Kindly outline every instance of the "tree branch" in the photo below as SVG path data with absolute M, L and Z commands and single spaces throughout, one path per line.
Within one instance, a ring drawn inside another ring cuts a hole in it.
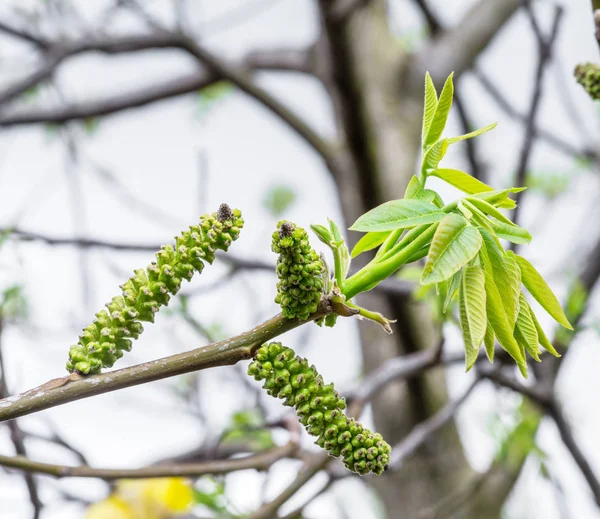
M 462 395 L 461 397 L 449 403 L 435 414 L 423 422 L 415 426 L 407 436 L 398 444 L 393 447 L 390 462 L 390 470 L 399 470 L 402 466 L 405 459 L 413 453 L 431 437 L 436 432 L 451 420 L 460 406 L 464 403 L 474 388 L 481 379 L 477 378 Z
M 214 475 L 225 474 L 237 471 L 253 469 L 260 471 L 266 470 L 273 464 L 281 459 L 292 456 L 299 446 L 296 442 L 291 441 L 284 445 L 263 452 L 245 457 L 195 463 L 154 465 L 138 469 L 116 469 L 96 468 L 84 465 L 80 466 L 65 466 L 33 461 L 23 456 L 12 457 L 0 455 L 0 466 L 16 469 L 28 473 L 44 474 L 58 478 L 97 478 L 105 480 L 154 478 L 165 477 L 196 477 L 209 474 Z
M 594 497 L 596 503 L 600 508 L 600 484 L 584 453 L 580 449 L 574 436 L 572 429 L 567 420 L 560 406 L 554 399 L 548 411 L 554 420 L 558 429 L 563 442 L 571 454 L 574 460 L 583 474 Z
M 557 38 L 560 24 L 564 12 L 562 7 L 556 5 L 551 32 L 547 38 L 543 36 L 535 18 L 531 4 L 527 1 L 526 6 L 526 10 L 528 17 L 536 35 L 539 53 L 533 92 L 526 121 L 525 132 L 516 174 L 515 186 L 520 187 L 525 184 L 529 161 L 533 148 L 536 132 L 535 120 L 538 112 L 543 92 L 543 83 L 544 73 L 551 60 L 553 46 Z M 515 200 L 517 205 L 513 213 L 513 221 L 518 224 L 518 218 L 520 213 L 519 209 L 523 196 L 523 192 L 515 194 Z M 515 249 L 514 244 L 511 244 L 513 249 Z
M 416 91 L 421 91 L 423 74 L 425 70 L 429 70 L 435 83 L 441 84 L 452 71 L 458 76 L 471 67 L 476 59 L 520 6 L 522 0 L 480 0 L 465 16 L 456 27 L 442 32 L 429 43 L 424 49 L 414 56 L 411 83 Z
M 0 115 L 0 126 L 7 127 L 31 124 L 50 123 L 60 124 L 71 121 L 104 116 L 143 106 L 171 98 L 192 93 L 217 83 L 223 78 L 214 72 L 200 69 L 198 72 L 179 76 L 168 81 L 145 87 L 109 98 L 90 101 L 53 108 L 26 108 L 17 110 L 13 113 Z M 238 69 L 248 72 L 261 70 L 276 71 L 297 71 L 308 72 L 310 68 L 310 50 L 276 50 L 274 51 L 253 51 L 236 65 Z M 15 85 L 0 95 L 0 104 L 12 96 L 19 94 L 43 80 L 67 56 L 62 56 L 59 62 L 50 61 L 20 85 Z
M 332 147 L 320 136 L 302 119 L 295 112 L 281 104 L 277 99 L 254 83 L 245 73 L 230 66 L 190 38 L 184 38 L 181 46 L 211 71 L 223 79 L 228 80 L 244 92 L 262 104 L 289 126 L 324 159 L 331 170 L 337 167 Z
M 279 314 L 254 328 L 237 336 L 186 352 L 114 371 L 86 377 L 76 374 L 52 380 L 27 392 L 0 400 L 0 422 L 16 418 L 70 402 L 113 391 L 207 368 L 234 364 L 242 360 L 251 358 L 255 349 L 268 340 L 308 322 L 284 318 Z M 313 320 L 325 315 L 325 310 L 319 310 L 308 319 Z

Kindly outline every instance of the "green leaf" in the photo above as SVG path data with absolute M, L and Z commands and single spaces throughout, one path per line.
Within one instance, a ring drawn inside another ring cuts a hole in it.
M 535 324 L 531 316 L 529 306 L 522 292 L 520 295 L 519 312 L 515 326 L 515 338 L 519 344 L 525 348 L 533 359 L 540 363 L 539 355 L 540 351 L 538 345 L 539 338 Z
M 505 239 L 511 242 L 521 244 L 526 244 L 530 242 L 532 238 L 528 231 L 520 227 L 512 225 L 508 225 L 502 222 L 492 221 L 492 226 L 496 235 L 501 238 Z
M 519 346 L 513 335 L 513 330 L 509 322 L 504 309 L 501 296 L 491 273 L 485 269 L 486 310 L 488 320 L 491 325 L 499 343 L 509 354 L 516 362 L 523 376 L 527 378 L 527 368 L 526 363 Z
M 390 235 L 391 231 L 387 231 L 383 232 L 369 232 L 362 237 L 356 244 L 353 249 L 351 253 L 351 257 L 354 258 L 360 254 L 367 251 L 371 250 L 377 247 L 383 243 L 389 235 Z
M 494 281 L 499 291 L 507 318 L 512 329 L 514 327 L 519 311 L 520 290 L 521 284 L 520 272 L 515 261 L 512 251 L 506 252 L 502 249 L 493 236 L 484 229 L 480 229 L 491 270 Z
M 538 335 L 539 343 L 544 349 L 553 355 L 558 358 L 562 356 L 558 352 L 554 347 L 548 338 L 545 334 L 533 310 L 529 306 L 530 315 L 535 326 Z
M 317 224 L 313 224 L 309 226 L 316 235 L 320 241 L 330 246 L 333 240 L 333 238 L 330 232 L 327 228 L 322 225 Z
M 520 270 L 523 284 L 540 305 L 546 310 L 551 317 L 564 327 L 570 330 L 573 329 L 562 309 L 555 295 L 542 277 L 529 261 L 520 256 L 516 255 L 516 260 Z
M 423 190 L 423 186 L 419 178 L 415 175 L 413 175 L 410 180 L 408 184 L 404 194 L 404 198 L 409 199 L 415 198 L 419 191 Z
M 448 143 L 447 139 L 442 139 L 430 147 L 425 154 L 423 158 L 422 168 L 422 172 L 427 173 L 427 174 L 432 170 L 437 169 L 440 161 L 444 158 L 448 147 Z
M 437 283 L 449 278 L 470 261 L 478 252 L 482 243 L 482 238 L 477 229 L 469 225 L 465 218 L 457 214 L 452 213 L 446 215 L 440 223 L 433 237 L 429 251 L 427 262 L 424 268 L 421 283 L 426 284 Z
M 448 117 L 452 104 L 454 90 L 453 83 L 453 73 L 451 73 L 445 83 L 439 98 L 434 116 L 428 131 L 425 141 L 425 147 L 429 147 L 438 141 L 440 138 L 446 125 Z
M 460 321 L 466 354 L 466 370 L 469 371 L 472 367 L 477 359 L 479 347 L 484 339 L 487 325 L 486 310 L 485 277 L 483 269 L 479 266 L 467 266 L 464 270 L 459 291 Z
M 389 231 L 397 229 L 438 222 L 446 215 L 439 208 L 430 203 L 418 200 L 410 199 L 401 199 L 399 200 L 393 200 L 380 205 L 361 216 L 353 225 L 349 230 L 366 231 Z
M 495 207 L 491 204 L 488 201 L 473 197 L 470 197 L 466 199 L 486 215 L 493 217 L 502 222 L 508 225 L 513 226 L 517 225 L 508 218 Z
M 448 307 L 453 297 L 456 293 L 459 288 L 461 282 L 462 276 L 462 271 L 458 271 L 450 280 L 445 281 L 449 283 L 443 305 L 443 313 L 446 313 Z
M 495 337 L 493 328 L 491 324 L 487 320 L 487 325 L 486 332 L 484 338 L 484 343 L 487 357 L 492 364 L 494 360 L 495 348 Z
M 509 194 L 521 192 L 527 188 L 522 187 L 520 188 L 511 188 L 503 190 L 497 190 L 478 193 L 473 194 L 473 197 L 479 198 L 487 201 L 497 207 L 509 209 L 514 209 L 516 205 L 515 201 L 509 198 Z
M 490 191 L 493 191 L 493 188 L 485 184 L 467 173 L 456 169 L 439 168 L 433 170 L 430 175 L 435 176 L 443 180 L 449 184 L 466 193 L 471 194 Z
M 497 123 L 493 123 L 477 130 L 470 132 L 466 134 L 454 137 L 448 138 L 449 144 L 452 144 L 473 138 L 483 134 L 493 129 L 497 126 Z
M 422 145 L 424 148 L 427 136 L 435 115 L 438 102 L 437 99 L 437 93 L 430 75 L 427 71 L 425 77 L 425 88 L 424 109 L 422 129 L 422 135 L 421 139 Z

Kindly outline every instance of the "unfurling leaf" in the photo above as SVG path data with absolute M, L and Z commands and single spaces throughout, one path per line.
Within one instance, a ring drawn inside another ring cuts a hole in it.
M 513 222 L 498 210 L 498 209 L 488 202 L 479 198 L 473 197 L 466 199 L 484 214 L 492 217 L 510 226 L 517 226 Z
M 439 162 L 444 158 L 449 144 L 447 139 L 442 139 L 430 147 L 425 154 L 423 158 L 422 165 L 422 172 L 427 174 L 431 171 L 438 168 Z
M 532 313 L 526 300 L 522 293 L 520 295 L 519 312 L 515 326 L 515 337 L 520 346 L 526 350 L 534 360 L 540 362 L 539 353 L 540 353 L 538 345 L 539 339 L 536 327 L 531 315 Z
M 362 237 L 356 244 L 353 249 L 351 253 L 351 257 L 353 258 L 364 252 L 371 250 L 377 247 L 383 243 L 390 234 L 391 231 L 385 231 L 381 232 L 369 232 Z
M 437 99 L 437 93 L 431 77 L 428 72 L 426 72 L 425 79 L 425 88 L 424 109 L 422 129 L 422 139 L 421 137 L 422 147 L 424 148 L 428 133 L 436 112 L 438 102 Z
M 474 177 L 462 171 L 454 169 L 439 168 L 432 171 L 430 175 L 435 176 L 443 180 L 449 184 L 466 193 L 471 194 L 489 191 L 493 191 L 493 188 L 485 184 Z
M 459 291 L 460 321 L 466 354 L 466 370 L 469 371 L 474 364 L 477 358 L 479 348 L 485 336 L 487 324 L 486 310 L 485 278 L 483 269 L 479 266 L 467 266 L 464 270 Z
M 470 261 L 477 253 L 481 247 L 482 238 L 477 229 L 469 225 L 466 219 L 460 215 L 451 213 L 446 215 L 439 225 L 432 239 L 428 257 L 421 280 L 422 284 L 438 283 L 451 277 Z
M 506 252 L 502 249 L 493 236 L 485 230 L 479 229 L 485 243 L 481 250 L 485 250 L 493 278 L 495 283 L 498 288 L 509 324 L 513 329 L 515 324 L 519 310 L 519 303 L 521 283 L 520 272 L 517 266 L 512 251 Z
M 374 231 L 379 232 L 392 230 L 426 224 L 434 223 L 440 221 L 446 214 L 439 210 L 439 208 L 430 203 L 418 200 L 410 199 L 401 199 L 399 200 L 393 200 L 380 205 L 361 216 L 350 228 L 350 230 L 363 231 Z
M 433 120 L 430 125 L 425 139 L 424 146 L 428 147 L 437 142 L 441 136 L 446 125 L 448 117 L 452 104 L 454 90 L 453 83 L 453 72 L 447 79 L 440 95 Z
M 495 338 L 494 331 L 491 324 L 487 320 L 487 325 L 486 332 L 484 338 L 484 343 L 487 357 L 492 364 L 494 360 L 495 346 Z
M 516 255 L 516 260 L 520 271 L 523 284 L 540 305 L 560 324 L 569 330 L 573 329 L 561 307 L 555 295 L 542 277 L 529 261 L 520 256 Z
M 513 330 L 507 318 L 499 291 L 490 272 L 486 270 L 485 275 L 486 305 L 487 317 L 490 325 L 491 325 L 500 345 L 507 351 L 516 362 L 523 376 L 527 378 L 527 366 L 518 344 L 513 335 Z
M 491 124 L 463 135 L 452 137 L 447 139 L 450 145 L 461 141 L 470 139 L 476 137 L 485 133 L 493 129 L 497 126 L 497 123 L 493 123 Z
M 527 244 L 532 240 L 530 233 L 526 230 L 520 227 L 506 224 L 501 222 L 493 221 L 492 226 L 496 235 L 499 237 L 511 242 L 519 244 Z
M 515 201 L 509 198 L 509 194 L 521 192 L 527 188 L 521 187 L 523 188 L 512 188 L 501 190 L 487 191 L 473 194 L 473 197 L 479 198 L 487 201 L 496 207 L 508 209 L 514 209 L 516 205 Z

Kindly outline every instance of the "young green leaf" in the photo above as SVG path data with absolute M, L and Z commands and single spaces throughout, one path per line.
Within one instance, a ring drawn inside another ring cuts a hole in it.
M 479 348 L 485 336 L 487 323 L 486 312 L 485 278 L 483 269 L 479 266 L 467 266 L 464 270 L 459 291 L 460 321 L 466 354 L 466 370 L 469 371 L 474 364 L 477 358 Z
M 492 226 L 496 235 L 511 242 L 521 244 L 526 244 L 530 242 L 532 238 L 528 231 L 520 227 L 514 225 L 508 225 L 502 222 L 492 221 Z
M 435 176 L 443 180 L 449 184 L 466 193 L 471 194 L 489 191 L 493 191 L 493 188 L 487 185 L 465 172 L 455 169 L 439 168 L 432 171 L 430 175 Z
M 484 338 L 484 343 L 487 357 L 492 364 L 494 360 L 495 348 L 495 337 L 493 328 L 491 324 L 487 320 L 487 325 L 486 332 Z
M 462 271 L 459 270 L 450 280 L 445 280 L 448 284 L 446 295 L 444 299 L 443 306 L 443 313 L 446 313 L 448 307 L 453 297 L 456 293 L 460 285 L 462 277 Z
M 449 144 L 455 143 L 473 138 L 483 134 L 493 129 L 497 126 L 497 123 L 493 123 L 477 130 L 470 132 L 466 134 L 454 137 L 448 138 Z
M 446 215 L 440 223 L 432 239 L 428 257 L 421 280 L 421 284 L 428 284 L 437 283 L 449 278 L 470 261 L 478 252 L 482 243 L 482 238 L 477 229 L 469 225 L 465 218 L 455 213 L 451 213 Z
M 327 228 L 322 225 L 316 224 L 311 224 L 310 227 L 312 231 L 316 234 L 319 240 L 327 245 L 331 245 L 333 238 L 330 232 Z
M 440 221 L 446 214 L 433 204 L 419 200 L 409 199 L 401 199 L 399 200 L 393 200 L 380 205 L 361 216 L 353 225 L 349 230 L 366 231 L 374 231 L 379 232 L 392 230 L 426 224 L 434 223 Z
M 409 199 L 416 198 L 418 192 L 422 190 L 423 186 L 417 175 L 413 175 L 410 180 L 406 188 L 404 195 L 404 199 Z
M 506 253 L 500 246 L 492 235 L 487 231 L 483 229 L 479 229 L 483 239 L 485 251 L 486 251 L 495 284 L 498 288 L 509 324 L 513 329 L 519 312 L 520 289 L 521 285 L 520 273 L 513 255 L 510 255 L 510 251 Z
M 513 226 L 517 225 L 508 218 L 495 207 L 491 204 L 485 200 L 480 199 L 475 197 L 470 197 L 466 199 L 478 208 L 482 212 L 487 215 L 493 217 L 502 222 L 508 225 Z
M 525 348 L 534 360 L 540 362 L 539 354 L 540 352 L 538 345 L 539 340 L 537 330 L 531 315 L 528 303 L 522 293 L 520 295 L 519 312 L 515 326 L 514 336 L 518 343 Z
M 569 330 L 573 329 L 561 307 L 555 295 L 542 277 L 529 261 L 520 256 L 516 255 L 516 260 L 520 271 L 523 284 L 540 305 L 560 324 Z
M 423 104 L 424 108 L 423 113 L 423 128 L 421 131 L 421 146 L 425 149 L 425 142 L 434 117 L 438 102 L 437 97 L 437 93 L 429 72 L 425 72 L 425 101 Z
M 385 231 L 383 232 L 369 232 L 364 235 L 356 244 L 352 250 L 351 257 L 354 258 L 360 254 L 367 251 L 371 250 L 377 247 L 383 243 L 389 235 L 390 235 L 391 231 Z
M 453 73 L 451 73 L 445 83 L 439 98 L 434 116 L 425 139 L 425 149 L 437 142 L 440 138 L 446 125 L 448 117 L 452 104 L 454 90 L 453 83 Z
M 498 288 L 495 283 L 492 274 L 487 270 L 485 270 L 486 309 L 488 321 L 491 325 L 500 345 L 507 351 L 516 362 L 521 372 L 526 379 L 527 376 L 527 366 L 519 345 L 513 335 L 513 330 L 508 320 Z
M 448 143 L 447 139 L 442 139 L 430 147 L 425 154 L 423 158 L 422 166 L 421 171 L 427 174 L 432 170 L 438 168 L 439 163 L 444 157 L 446 153 L 448 147 Z
M 473 194 L 473 197 L 479 198 L 487 201 L 497 207 L 508 209 L 514 209 L 516 205 L 515 201 L 509 198 L 509 194 L 521 192 L 527 188 L 521 187 L 523 188 L 511 188 L 503 190 L 498 190 L 482 192 Z
M 539 344 L 547 351 L 556 357 L 562 357 L 554 347 L 548 338 L 545 334 L 533 310 L 529 307 L 531 317 L 534 324 L 536 328 L 538 334 Z

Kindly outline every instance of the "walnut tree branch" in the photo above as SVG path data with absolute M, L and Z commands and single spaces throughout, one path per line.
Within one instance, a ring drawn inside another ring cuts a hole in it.
M 255 350 L 266 341 L 308 322 L 294 319 L 287 319 L 278 314 L 250 330 L 234 337 L 189 351 L 122 369 L 91 376 L 83 377 L 77 374 L 55 379 L 21 394 L 0 400 L 0 422 L 16 418 L 70 402 L 117 390 L 211 367 L 229 365 L 251 358 Z M 325 315 L 327 311 L 323 310 L 311 315 L 309 321 Z

